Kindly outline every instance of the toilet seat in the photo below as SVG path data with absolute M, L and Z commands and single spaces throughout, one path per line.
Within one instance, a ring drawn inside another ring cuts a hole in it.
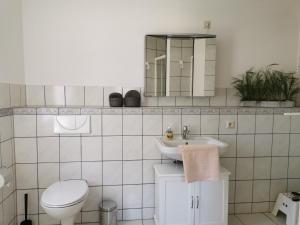
M 72 206 L 77 204 L 85 200 L 87 195 L 88 195 L 88 186 L 85 180 L 68 180 L 66 181 L 60 181 L 53 184 L 48 188 L 45 191 L 42 196 L 41 201 L 42 205 L 49 208 L 64 208 Z

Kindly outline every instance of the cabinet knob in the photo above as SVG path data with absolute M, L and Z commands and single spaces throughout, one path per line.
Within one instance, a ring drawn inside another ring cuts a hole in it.
M 197 210 L 199 207 L 199 196 L 197 196 Z
M 191 196 L 191 208 L 194 208 L 194 198 L 195 197 Z

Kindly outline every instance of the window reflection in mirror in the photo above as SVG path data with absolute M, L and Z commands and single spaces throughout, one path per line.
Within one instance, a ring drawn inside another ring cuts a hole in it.
M 166 96 L 166 64 L 167 50 L 166 52 L 167 38 L 165 37 L 158 37 L 146 36 L 146 45 L 145 68 L 145 96 Z

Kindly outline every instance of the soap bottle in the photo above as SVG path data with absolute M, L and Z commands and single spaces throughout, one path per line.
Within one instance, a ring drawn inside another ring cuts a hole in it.
M 165 139 L 168 140 L 172 140 L 173 138 L 173 132 L 171 128 L 172 127 L 168 127 L 165 133 Z

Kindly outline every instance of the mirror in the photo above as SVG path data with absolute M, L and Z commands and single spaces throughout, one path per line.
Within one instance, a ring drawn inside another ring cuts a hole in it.
M 216 35 L 211 35 L 192 34 L 190 35 L 146 35 L 145 42 L 145 96 L 214 96 L 215 92 L 215 77 L 216 55 Z

